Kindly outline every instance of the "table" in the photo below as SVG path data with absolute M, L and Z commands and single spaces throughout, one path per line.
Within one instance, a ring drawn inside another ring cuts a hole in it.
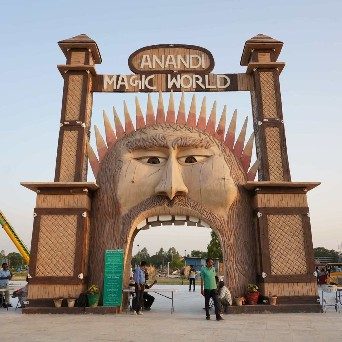
M 326 308 L 329 307 L 334 307 L 336 312 L 341 312 L 341 308 L 342 304 L 341 297 L 342 287 L 340 287 L 333 285 L 323 285 L 322 288 L 322 306 L 323 312 L 326 312 Z M 330 299 L 334 299 L 329 304 L 327 300 L 328 298 L 324 298 L 324 293 L 334 293 L 334 296 L 331 298 L 330 296 Z
M 174 312 L 174 292 L 178 292 L 177 291 L 176 289 L 145 289 L 144 292 L 152 292 L 164 297 L 171 300 L 171 314 L 175 313 Z M 127 288 L 122 290 L 124 291 L 122 292 L 130 293 L 134 292 L 134 288 Z M 170 293 L 171 295 L 172 296 L 168 296 L 165 294 L 162 293 Z
M 171 300 L 171 314 L 175 313 L 174 312 L 174 292 L 177 292 L 177 290 L 173 289 L 147 289 L 146 292 L 153 292 L 159 295 L 169 299 Z M 164 294 L 163 294 L 159 292 L 164 292 L 171 293 L 171 297 L 168 296 Z

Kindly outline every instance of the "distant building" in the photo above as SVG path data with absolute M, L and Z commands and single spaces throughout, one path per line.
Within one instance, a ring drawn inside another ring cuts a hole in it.
M 331 263 L 335 262 L 335 259 L 332 257 L 316 257 L 315 260 L 315 264 L 322 264 Z
M 202 267 L 206 265 L 206 260 L 205 258 L 197 257 L 185 257 L 184 259 L 187 266 L 194 266 L 194 267 L 196 271 L 200 271 Z M 217 271 L 219 270 L 219 259 L 213 259 L 214 263 L 214 266 Z

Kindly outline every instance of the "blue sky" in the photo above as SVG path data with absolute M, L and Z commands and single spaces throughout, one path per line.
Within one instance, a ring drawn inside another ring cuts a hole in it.
M 342 73 L 340 64 L 342 23 L 340 18 L 342 3 L 338 1 L 257 1 L 176 1 L 97 1 L 13 1 L 2 4 L 0 18 L 1 55 L 0 110 L 1 125 L 0 132 L 0 208 L 6 215 L 26 244 L 30 245 L 35 199 L 35 194 L 20 186 L 20 181 L 53 181 L 59 124 L 63 81 L 55 65 L 65 63 L 65 58 L 57 44 L 59 40 L 85 33 L 97 42 L 104 62 L 96 67 L 98 73 L 130 73 L 127 62 L 130 53 L 144 46 L 161 43 L 182 43 L 203 46 L 212 52 L 216 64 L 214 72 L 221 73 L 243 72 L 244 68 L 239 65 L 244 42 L 258 33 L 263 33 L 285 42 L 279 60 L 287 63 L 280 80 L 289 159 L 293 181 L 321 181 L 322 185 L 308 194 L 314 245 L 337 249 L 338 244 L 342 242 L 342 212 L 339 206 L 342 164 L 340 153 L 341 109 L 342 105 L 341 86 Z M 247 92 L 209 95 L 208 104 L 217 99 L 219 108 L 227 104 L 231 114 L 236 107 L 240 114 L 240 126 L 245 115 L 251 117 L 250 99 Z M 133 112 L 132 95 L 95 94 L 92 123 L 101 125 L 101 109 L 110 111 L 112 104 L 122 114 L 122 102 L 125 98 Z M 177 242 L 177 234 L 170 232 L 163 233 L 179 250 L 192 249 L 187 242 Z M 197 248 L 208 243 L 202 235 L 193 232 L 189 241 Z M 14 248 L 5 234 L 0 232 L 0 248 L 11 252 Z M 161 234 L 153 246 L 145 241 L 147 247 L 152 251 L 165 243 Z

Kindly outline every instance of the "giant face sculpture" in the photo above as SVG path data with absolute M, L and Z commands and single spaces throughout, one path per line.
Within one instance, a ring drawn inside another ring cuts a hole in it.
M 117 189 L 117 196 L 123 215 L 131 209 L 146 199 L 156 195 L 164 196 L 170 200 L 178 196 L 185 196 L 207 208 L 222 215 L 226 212 L 236 197 L 237 189 L 230 174 L 230 170 L 224 157 L 223 153 L 215 141 L 211 137 L 197 131 L 189 131 L 188 129 L 169 125 L 162 125 L 138 131 L 125 141 L 120 152 L 120 158 L 122 162 L 122 170 Z
M 225 274 L 234 293 L 242 292 L 247 283 L 253 281 L 255 270 L 253 234 L 250 205 L 248 196 L 243 186 L 249 176 L 254 178 L 256 165 L 247 174 L 252 146 L 252 138 L 243 150 L 246 121 L 238 140 L 234 143 L 236 112 L 233 117 L 225 139 L 224 140 L 225 110 L 215 131 L 215 103 L 207 123 L 205 117 L 205 100 L 202 104 L 201 113 L 197 122 L 193 100 L 188 119 L 186 123 L 182 101 L 176 123 L 174 117 L 172 94 L 165 120 L 160 96 L 156 121 L 151 110 L 152 106 L 149 97 L 147 116 L 147 125 L 141 122 L 140 106 L 137 106 L 137 127 L 135 131 L 126 108 L 125 112 L 126 122 L 125 133 L 115 112 L 116 136 L 105 116 L 107 147 L 96 128 L 99 162 L 90 148 L 89 155 L 90 161 L 100 188 L 94 196 L 92 214 L 90 272 L 92 281 L 101 285 L 103 276 L 103 254 L 106 249 L 121 248 L 125 249 L 125 273 L 128 278 L 133 240 L 139 229 L 147 227 L 151 219 L 168 223 L 198 219 L 198 225 L 210 226 L 219 235 L 224 256 Z

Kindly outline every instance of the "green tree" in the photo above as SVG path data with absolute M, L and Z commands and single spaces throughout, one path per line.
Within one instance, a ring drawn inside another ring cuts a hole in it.
M 150 256 L 146 247 L 145 247 L 139 252 L 138 253 L 139 257 L 140 255 L 141 260 L 146 260 L 144 261 L 149 262 Z
M 184 258 L 183 258 L 178 254 L 173 257 L 173 259 L 170 263 L 170 267 L 172 271 L 176 270 L 177 269 L 182 269 L 180 268 L 184 267 Z
M 166 259 L 166 254 L 163 248 L 159 248 L 161 249 L 155 254 L 150 257 L 150 261 L 151 265 L 153 265 L 157 268 L 164 267 L 167 257 Z
M 207 252 L 197 250 L 193 250 L 192 252 L 191 250 L 191 257 L 197 257 L 205 259 L 207 258 Z
M 339 254 L 337 251 L 333 250 L 329 250 L 323 247 L 317 247 L 315 248 L 314 249 L 314 256 L 315 258 L 322 257 L 327 257 L 332 258 L 332 262 L 338 262 L 339 260 Z
M 222 250 L 220 242 L 218 237 L 216 233 L 212 230 L 211 233 L 211 240 L 208 245 L 207 248 L 207 257 L 214 258 L 218 258 L 222 263 L 223 259 Z
M 170 268 L 172 271 L 178 269 L 182 268 L 184 265 L 184 259 L 175 248 L 176 247 L 172 247 L 166 252 L 165 256 L 166 258 L 165 263 L 169 262 L 170 264 Z
M 6 257 L 5 252 L 6 251 L 2 250 L 0 252 L 0 259 L 1 265 L 2 263 L 7 261 Z
M 143 247 L 137 254 L 132 257 L 131 263 L 133 267 L 136 265 L 140 264 L 140 262 L 144 260 L 145 261 L 148 263 L 150 263 L 150 256 L 146 247 Z
M 176 247 L 171 247 L 166 253 L 166 255 L 167 261 L 171 263 L 174 259 L 179 259 L 180 256 L 178 252 L 175 248 Z
M 20 254 L 15 252 L 12 252 L 8 254 L 7 257 L 10 267 L 16 269 L 20 268 L 24 266 L 24 262 L 22 257 Z

